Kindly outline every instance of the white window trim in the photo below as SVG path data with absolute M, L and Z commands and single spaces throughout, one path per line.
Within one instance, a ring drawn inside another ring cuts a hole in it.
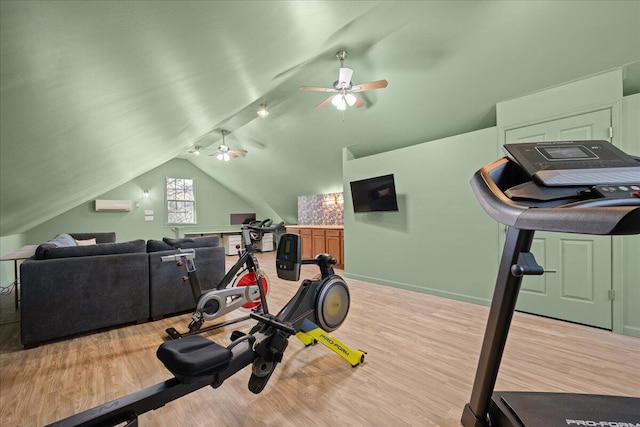
M 197 198 L 197 190 L 196 179 L 188 177 L 170 176 L 166 176 L 164 188 L 165 200 L 166 224 L 170 226 L 179 225 L 197 225 L 197 218 L 196 214 L 197 210 L 196 204 Z M 170 219 L 169 205 L 168 190 L 167 186 L 170 179 L 179 180 L 189 180 L 192 182 L 193 192 L 193 222 L 171 222 Z

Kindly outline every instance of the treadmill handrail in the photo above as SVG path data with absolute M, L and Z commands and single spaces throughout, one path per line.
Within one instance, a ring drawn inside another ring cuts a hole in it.
M 507 158 L 501 158 L 485 166 L 475 173 L 471 181 L 473 191 L 484 210 L 494 219 L 503 224 L 521 229 L 529 230 L 604 235 L 625 235 L 640 234 L 640 198 L 616 199 L 594 199 L 579 201 L 572 200 L 561 206 L 551 207 L 540 207 L 524 202 L 514 202 L 506 196 L 496 181 L 505 180 L 503 175 L 507 173 L 506 168 L 511 161 Z

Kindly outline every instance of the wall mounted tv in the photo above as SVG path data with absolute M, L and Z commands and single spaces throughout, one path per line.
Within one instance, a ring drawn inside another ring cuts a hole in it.
M 389 211 L 398 211 L 398 207 L 395 186 L 394 175 L 391 174 L 382 176 L 350 182 L 352 200 L 355 213 Z

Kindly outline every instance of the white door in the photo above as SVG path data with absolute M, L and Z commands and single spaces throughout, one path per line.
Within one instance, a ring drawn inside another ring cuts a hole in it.
M 608 329 L 612 329 L 611 272 L 611 237 L 562 233 L 536 232 L 531 250 L 539 264 L 545 268 L 545 274 L 541 276 L 525 276 L 516 309 L 522 311 L 599 327 Z M 571 140 L 610 140 L 611 109 L 605 109 L 597 111 L 509 130 L 505 134 L 506 143 Z

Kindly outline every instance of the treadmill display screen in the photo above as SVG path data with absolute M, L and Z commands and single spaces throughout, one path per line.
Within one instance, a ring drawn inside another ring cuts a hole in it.
M 595 159 L 599 158 L 590 150 L 582 145 L 574 145 L 572 146 L 548 147 L 536 147 L 539 153 L 543 155 L 548 160 L 564 160 Z
M 598 156 L 584 146 L 578 145 L 576 146 L 566 146 L 544 147 L 537 147 L 537 150 L 548 160 L 562 160 L 593 159 L 598 159 Z

